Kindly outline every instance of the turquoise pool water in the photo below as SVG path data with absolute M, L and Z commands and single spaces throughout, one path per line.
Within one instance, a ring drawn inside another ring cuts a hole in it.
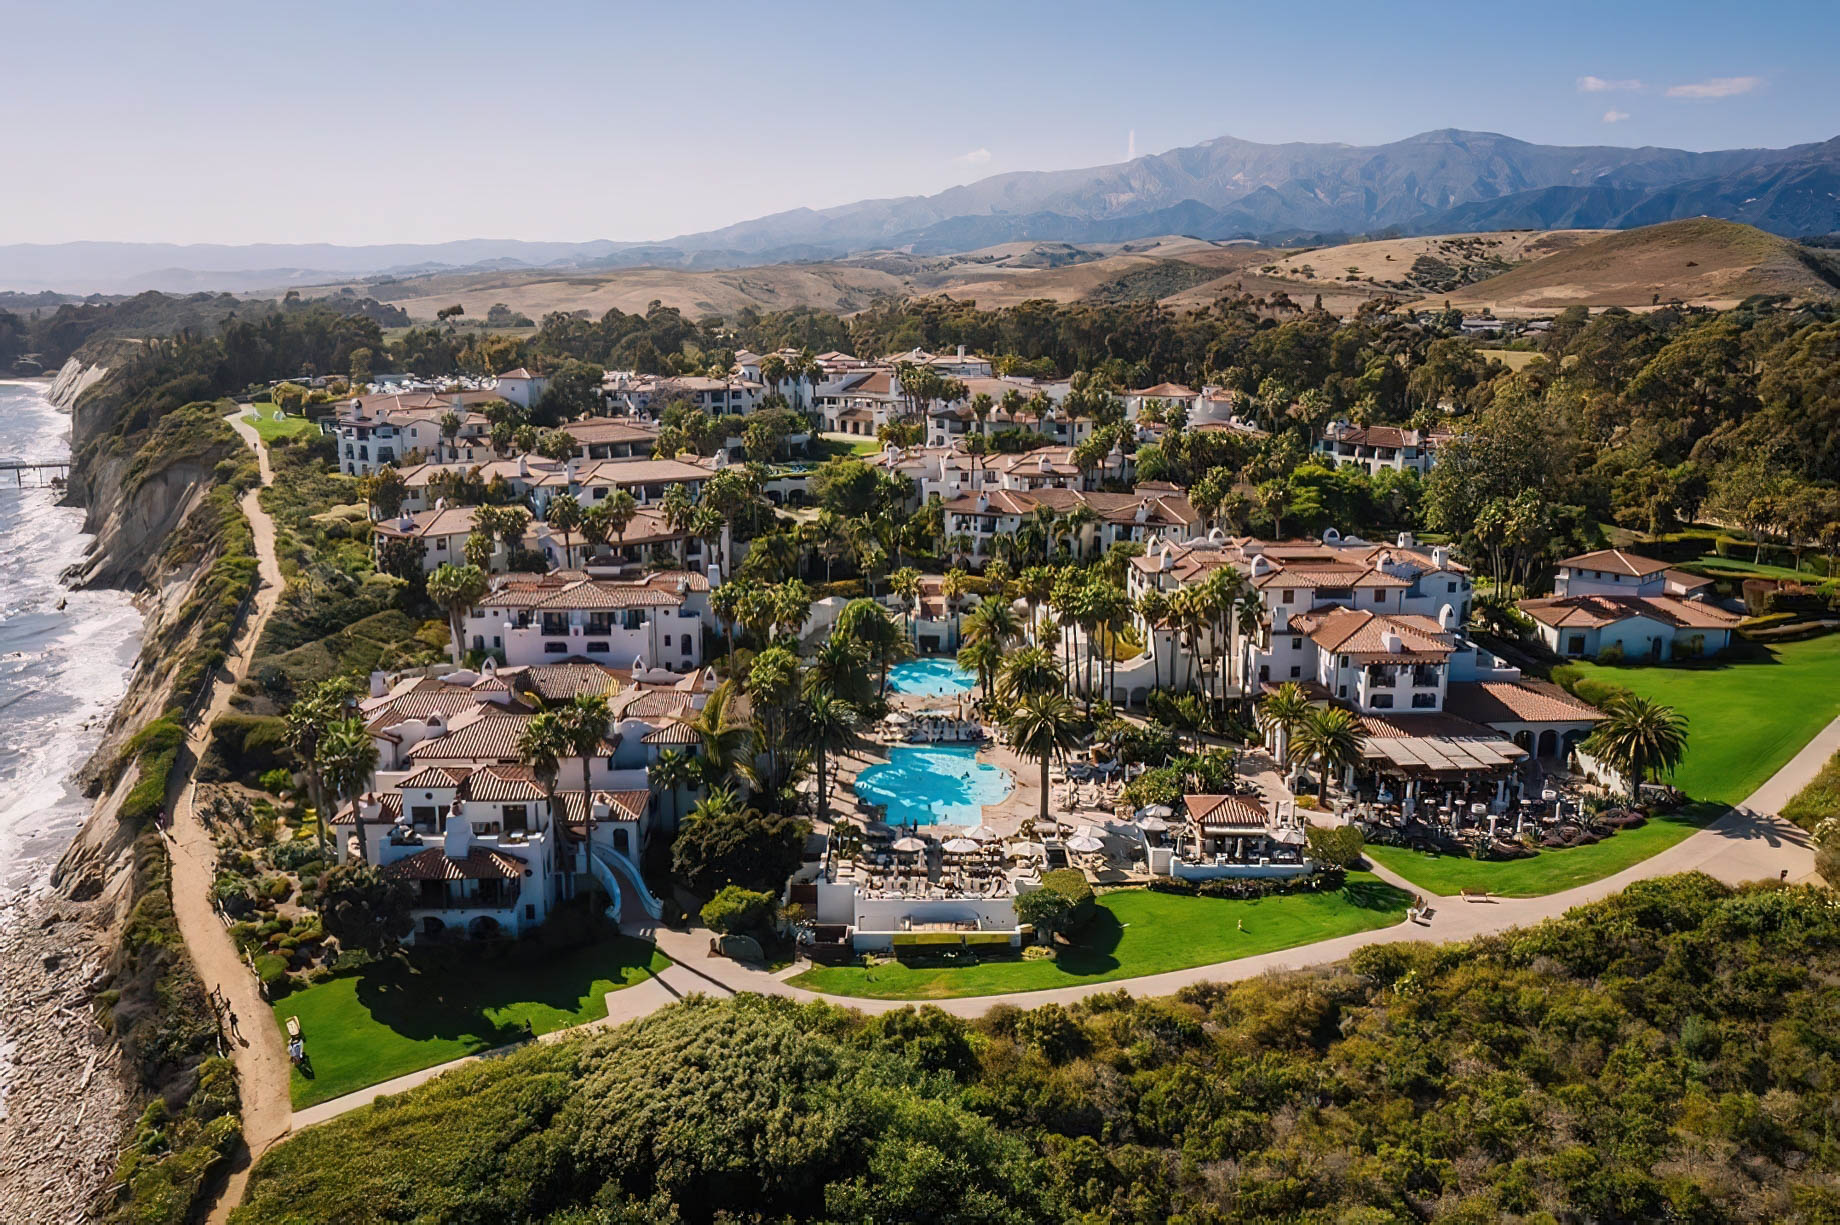
M 975 684 L 974 675 L 959 667 L 955 660 L 947 657 L 931 657 L 907 661 L 896 665 L 889 670 L 888 679 L 890 687 L 903 694 L 933 697 L 953 697 L 969 692 Z
M 1015 787 L 1010 771 L 976 760 L 976 747 L 967 745 L 892 746 L 888 761 L 868 767 L 857 776 L 853 787 L 858 796 L 870 802 L 887 806 L 886 820 L 893 825 L 927 825 L 940 824 L 974 826 L 983 823 L 983 807 L 1003 801 Z

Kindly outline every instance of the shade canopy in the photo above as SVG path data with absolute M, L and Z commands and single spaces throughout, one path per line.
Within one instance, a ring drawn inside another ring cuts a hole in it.
M 946 841 L 941 845 L 944 851 L 955 854 L 964 854 L 974 852 L 981 849 L 979 843 L 969 838 L 963 837 L 956 837 Z
M 1139 828 L 1147 832 L 1159 833 L 1167 831 L 1169 827 L 1168 821 L 1159 816 L 1144 816 L 1137 823 Z
M 908 724 L 910 720 L 906 715 L 898 711 L 889 713 L 884 719 L 883 722 L 888 725 L 895 726 L 900 726 Z
M 986 825 L 980 825 L 968 831 L 965 837 L 981 843 L 999 841 L 1002 836 L 998 831 Z
M 1171 817 L 1175 814 L 1170 806 L 1162 804 L 1153 804 L 1138 810 L 1136 814 L 1140 819 L 1153 818 L 1166 819 Z
M 1092 853 L 1102 851 L 1105 845 L 1102 839 L 1089 836 L 1076 836 L 1068 841 L 1066 845 L 1068 849 L 1081 853 Z
M 927 845 L 926 840 L 915 836 L 906 836 L 892 843 L 892 849 L 901 852 L 916 852 L 924 850 Z

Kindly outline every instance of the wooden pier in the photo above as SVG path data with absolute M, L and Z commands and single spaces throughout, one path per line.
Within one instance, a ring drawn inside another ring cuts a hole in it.
M 31 471 L 35 476 L 35 487 L 47 484 L 62 485 L 67 477 L 70 461 L 30 461 L 11 458 L 0 458 L 0 487 L 4 482 L 4 474 L 14 474 L 16 487 L 23 487 L 23 479 L 26 472 Z M 48 471 L 53 473 L 48 482 L 44 474 Z

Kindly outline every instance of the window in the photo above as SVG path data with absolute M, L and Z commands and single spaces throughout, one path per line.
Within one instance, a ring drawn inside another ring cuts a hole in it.
M 1348 695 L 1348 686 L 1344 684 L 1338 687 L 1338 697 L 1342 699 L 1346 699 Z
M 503 827 L 508 832 L 524 832 L 528 830 L 528 806 L 508 804 L 503 806 Z
M 1302 672 L 1301 665 L 1292 665 L 1289 670 L 1289 675 L 1291 679 L 1300 679 Z
M 586 645 L 586 650 L 588 654 L 605 654 L 610 653 L 610 644 L 605 641 L 589 641 Z
M 1291 648 L 1294 650 L 1301 650 L 1303 645 L 1303 639 L 1300 637 L 1293 637 L 1291 640 Z
M 1382 589 L 1376 589 L 1373 593 L 1373 604 L 1380 605 L 1384 604 L 1385 598 L 1385 591 Z
M 1261 665 L 1259 671 L 1259 678 L 1261 682 L 1265 682 L 1269 680 L 1269 665 Z
M 410 811 L 411 819 L 416 824 L 432 825 L 437 822 L 438 807 L 431 805 L 413 806 Z
M 1583 635 L 1573 635 L 1568 638 L 1566 653 L 1572 655 L 1578 655 L 1584 652 L 1585 639 Z
M 1282 592 L 1281 603 L 1289 604 L 1295 601 L 1296 594 L 1294 589 L 1287 589 Z
M 495 635 L 492 640 L 493 650 L 502 650 L 502 643 L 501 636 Z
M 1458 584 L 1454 579 L 1448 583 L 1448 592 L 1455 593 L 1458 589 Z
M 526 904 L 524 907 L 524 918 L 528 921 L 534 921 L 536 917 L 534 904 Z
M 672 643 L 672 635 L 666 633 L 662 638 L 662 646 L 667 649 L 671 647 Z
M 1370 697 L 1370 707 L 1374 709 L 1392 709 L 1394 702 L 1393 694 L 1377 694 Z
M 1412 708 L 1417 709 L 1435 709 L 1437 700 L 1436 693 L 1414 693 L 1412 697 Z
M 545 654 L 554 654 L 558 655 L 567 654 L 567 642 L 547 642 L 543 644 Z M 591 647 L 597 644 L 590 644 Z

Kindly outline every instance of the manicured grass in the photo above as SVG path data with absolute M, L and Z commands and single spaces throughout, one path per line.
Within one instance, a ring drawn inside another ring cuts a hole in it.
M 1621 831 L 1596 844 L 1540 853 L 1533 858 L 1505 861 L 1479 861 L 1459 856 L 1438 856 L 1397 847 L 1368 846 L 1367 856 L 1430 893 L 1454 897 L 1464 888 L 1482 889 L 1502 897 L 1535 897 L 1566 890 L 1616 874 L 1680 842 L 1721 815 L 1727 806 L 1717 803 L 1688 804 L 1676 813 L 1652 819 L 1638 829 Z
M 277 438 L 317 432 L 317 426 L 310 420 L 304 417 L 291 417 L 282 415 L 270 405 L 256 404 L 246 416 L 251 422 L 259 436 L 265 443 L 272 442 Z
M 1768 563 L 1757 563 L 1747 559 L 1721 557 L 1715 553 L 1708 553 L 1681 565 L 1680 568 L 1696 574 L 1711 575 L 1720 572 L 1739 572 L 1760 577 L 1776 578 L 1804 582 L 1819 582 L 1825 576 L 1811 565 L 1820 559 L 1812 554 L 1806 559 L 1802 570 Z
M 552 955 L 512 947 L 487 960 L 475 950 L 408 951 L 348 975 L 289 994 L 273 1003 L 274 1022 L 285 1030 L 286 1018 L 298 1015 L 313 1076 L 292 1072 L 292 1103 L 297 1110 L 401 1075 L 522 1039 L 526 1021 L 537 1035 L 605 1017 L 607 992 L 642 981 L 670 963 L 650 942 L 618 937 Z
M 1689 719 L 1687 755 L 1672 781 L 1695 799 L 1738 804 L 1798 753 L 1821 728 L 1840 715 L 1840 635 L 1765 647 L 1742 642 L 1716 660 L 1692 664 L 1608 667 L 1586 663 L 1579 665 L 1583 674 L 1674 707 Z
M 1036 961 L 1000 959 L 965 966 L 920 969 L 892 962 L 871 968 L 852 966 L 812 968 L 790 980 L 794 985 L 828 994 L 879 999 L 933 999 L 1033 991 L 1136 977 L 1238 959 L 1395 924 L 1401 920 L 1410 897 L 1367 873 L 1351 873 L 1342 892 L 1303 894 L 1246 901 L 1201 898 L 1136 890 L 1114 892 L 1098 899 L 1098 913 L 1079 944 L 1063 950 L 1057 959 Z

